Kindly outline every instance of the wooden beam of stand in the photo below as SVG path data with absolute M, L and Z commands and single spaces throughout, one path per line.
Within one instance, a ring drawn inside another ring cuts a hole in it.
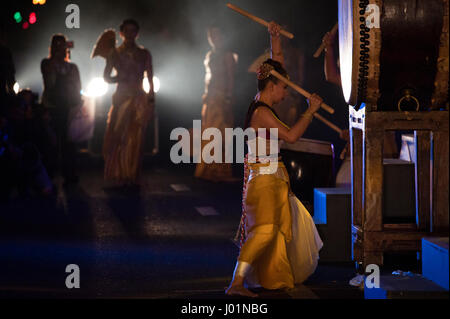
M 314 58 L 318 58 L 321 54 L 322 52 L 325 48 L 325 43 L 322 42 L 321 46 L 318 48 L 314 55 Z M 333 33 L 337 31 L 338 27 L 338 23 L 336 23 L 336 24 L 330 32 L 331 33 Z
M 228 3 L 227 7 L 244 16 L 264 26 L 268 27 L 269 23 L 266 21 L 258 17 L 253 15 L 246 11 L 232 4 Z M 285 30 L 281 29 L 280 34 L 290 39 L 291 39 L 295 38 L 293 34 Z
M 311 95 L 310 93 L 305 90 L 294 83 L 287 79 L 275 70 L 272 70 L 270 73 L 277 78 L 283 82 L 302 95 L 308 99 L 310 99 Z M 334 115 L 335 110 L 326 104 L 322 102 L 321 107 L 329 113 Z

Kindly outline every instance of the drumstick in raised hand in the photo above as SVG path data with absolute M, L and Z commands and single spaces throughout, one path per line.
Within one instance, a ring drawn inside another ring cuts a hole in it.
M 311 95 L 310 93 L 305 90 L 294 83 L 287 79 L 275 70 L 271 70 L 270 73 L 277 78 L 283 82 L 302 95 L 308 99 L 310 99 Z M 329 113 L 334 115 L 335 110 L 326 104 L 322 102 L 321 107 Z
M 321 54 L 324 49 L 325 49 L 325 45 L 326 45 L 323 41 L 321 45 L 314 54 L 314 58 L 318 58 Z M 338 27 L 338 26 L 337 22 L 336 24 L 330 32 L 330 34 L 332 34 L 337 31 Z
M 238 13 L 262 25 L 268 27 L 270 23 L 258 17 L 253 15 L 246 11 L 232 4 L 228 3 L 227 6 L 228 7 Z M 281 29 L 280 34 L 290 39 L 291 39 L 295 38 L 293 34 L 285 30 Z

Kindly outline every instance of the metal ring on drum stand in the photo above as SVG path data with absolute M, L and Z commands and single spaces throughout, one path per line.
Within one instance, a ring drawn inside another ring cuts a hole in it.
M 406 90 L 405 92 L 405 96 L 404 96 L 399 100 L 398 105 L 398 109 L 401 113 L 402 111 L 401 105 L 403 101 L 408 100 L 406 101 L 411 101 L 412 98 L 417 105 L 416 111 L 417 113 L 420 109 L 420 104 L 419 100 L 415 97 L 411 95 L 409 90 Z

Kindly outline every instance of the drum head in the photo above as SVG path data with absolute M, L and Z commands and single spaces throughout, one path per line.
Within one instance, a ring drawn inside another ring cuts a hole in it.
M 358 34 L 357 29 L 355 29 L 353 16 L 358 13 L 354 11 L 354 0 L 340 0 L 338 4 L 339 16 L 339 39 L 340 69 L 343 94 L 348 104 L 353 105 L 357 105 L 357 85 L 353 85 L 358 83 L 358 68 L 359 54 L 358 50 L 353 48 L 358 48 L 356 41 L 358 41 Z
M 340 66 L 342 90 L 347 103 L 358 109 L 364 102 L 369 110 L 397 111 L 426 110 L 430 107 L 442 107 L 448 99 L 448 0 L 338 0 Z

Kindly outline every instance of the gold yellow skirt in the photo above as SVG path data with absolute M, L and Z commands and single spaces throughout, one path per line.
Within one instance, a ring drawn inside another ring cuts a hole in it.
M 316 269 L 319 257 L 319 252 L 323 245 L 312 218 L 308 211 L 290 190 L 288 174 L 282 162 L 276 164 L 275 169 L 270 169 L 269 164 L 248 164 L 248 178 L 244 201 L 244 207 L 246 214 L 245 226 L 247 237 L 237 261 L 251 264 L 251 271 L 247 281 L 250 286 L 261 286 L 267 289 L 293 288 L 295 284 L 299 284 L 305 281 Z
M 113 97 L 113 105 L 108 115 L 107 127 L 105 134 L 103 149 L 103 154 L 105 162 L 104 176 L 106 180 L 121 182 L 138 182 L 142 158 L 144 140 L 146 129 L 154 107 L 148 100 L 147 95 L 143 92 L 118 93 L 116 92 Z

